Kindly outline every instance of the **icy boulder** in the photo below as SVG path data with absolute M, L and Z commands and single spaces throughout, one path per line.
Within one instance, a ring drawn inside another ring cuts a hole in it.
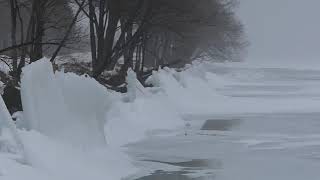
M 24 110 L 23 115 L 30 128 L 39 132 L 49 137 L 74 145 L 86 147 L 105 146 L 105 139 L 103 130 L 104 110 L 106 107 L 106 92 L 102 91 L 97 82 L 91 79 L 70 74 L 65 74 L 59 73 L 55 75 L 51 64 L 48 59 L 44 58 L 24 68 L 21 84 L 21 93 L 23 108 Z

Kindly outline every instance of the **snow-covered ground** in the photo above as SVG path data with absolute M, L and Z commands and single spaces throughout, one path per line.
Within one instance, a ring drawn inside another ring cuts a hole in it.
M 318 179 L 320 164 L 320 92 L 320 70 L 304 68 L 289 68 L 246 66 L 239 64 L 215 64 L 207 62 L 195 63 L 178 72 L 171 69 L 164 69 L 153 74 L 147 81 L 155 86 L 151 88 L 143 88 L 135 78 L 134 73 L 130 72 L 127 80 L 129 93 L 121 94 L 106 90 L 91 78 L 58 72 L 54 74 L 50 65 L 45 59 L 24 69 L 22 81 L 22 96 L 24 111 L 18 122 L 18 131 L 10 125 L 8 114 L 0 118 L 1 137 L 0 142 L 0 179 L 9 180 L 32 179 L 139 179 L 143 180 L 156 179 L 228 179 L 232 180 L 263 179 L 309 179 Z

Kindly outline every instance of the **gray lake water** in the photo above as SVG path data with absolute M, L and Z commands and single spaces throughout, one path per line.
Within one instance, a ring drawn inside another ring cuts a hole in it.
M 219 180 L 228 179 L 238 179 L 242 180 L 249 179 L 280 179 L 289 180 L 301 179 L 308 177 L 307 179 L 317 179 L 320 166 L 320 113 L 311 113 L 307 114 L 258 114 L 242 115 L 241 119 L 235 119 L 232 117 L 223 119 L 220 116 L 218 120 L 211 119 L 203 121 L 199 124 L 199 120 L 191 123 L 191 127 L 186 136 L 182 131 L 179 135 L 172 137 L 155 137 L 131 146 L 130 153 L 140 161 L 140 165 L 147 171 L 145 176 L 136 179 L 139 180 L 190 180 L 215 179 Z

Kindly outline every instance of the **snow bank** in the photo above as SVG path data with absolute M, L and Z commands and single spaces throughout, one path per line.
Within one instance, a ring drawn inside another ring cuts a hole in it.
M 160 129 L 171 130 L 183 125 L 183 121 L 175 106 L 171 106 L 166 97 L 162 94 L 153 94 L 147 89 L 143 87 L 137 79 L 135 73 L 131 70 L 128 71 L 127 83 L 128 85 L 128 93 L 123 95 L 109 91 L 93 79 L 85 76 L 80 76 L 70 73 L 57 72 L 54 74 L 50 63 L 47 59 L 43 59 L 23 69 L 23 74 L 21 88 L 23 107 L 24 107 L 23 118 L 29 123 L 29 129 L 35 130 L 51 138 L 71 144 L 83 147 L 95 147 L 104 146 L 106 137 L 108 145 L 115 147 L 138 141 L 146 137 L 147 133 Z
M 23 117 L 29 121 L 30 128 L 38 131 L 48 136 L 78 145 L 92 147 L 104 146 L 106 138 L 108 146 L 117 147 L 141 140 L 146 137 L 149 133 L 159 129 L 171 130 L 184 125 L 183 117 L 194 115 L 200 115 L 210 117 L 215 114 L 234 113 L 255 113 L 290 112 L 303 109 L 298 104 L 302 104 L 310 111 L 315 111 L 315 104 L 319 104 L 319 100 L 299 99 L 293 99 L 281 100 L 273 99 L 241 98 L 231 97 L 221 94 L 220 89 L 236 82 L 229 79 L 229 69 L 208 62 L 196 63 L 186 67 L 183 71 L 179 72 L 173 69 L 165 68 L 154 73 L 146 82 L 153 84 L 154 88 L 144 88 L 137 79 L 135 74 L 132 70 L 128 71 L 127 81 L 128 87 L 128 93 L 124 94 L 108 91 L 93 79 L 85 76 L 78 76 L 71 73 L 66 74 L 61 72 L 53 73 L 50 63 L 46 60 L 42 60 L 24 69 L 22 81 L 22 97 L 25 110 Z
M 180 115 L 176 110 L 174 106 L 168 105 L 165 97 L 158 95 L 151 96 L 153 97 L 137 98 L 133 103 L 125 103 L 120 101 L 114 106 L 111 109 L 107 115 L 108 122 L 105 127 L 106 136 L 108 145 L 117 147 L 136 142 L 145 138 L 148 133 L 151 133 L 155 130 L 173 130 L 184 125 L 183 121 Z
M 197 113 L 204 112 L 202 113 L 212 112 L 213 108 L 217 105 L 215 102 L 220 99 L 224 99 L 225 97 L 219 94 L 218 94 L 216 90 L 219 86 L 212 81 L 216 81 L 211 74 L 204 71 L 195 71 L 189 70 L 180 72 L 176 72 L 175 70 L 165 68 L 157 72 L 153 72 L 152 76 L 146 82 L 156 87 L 160 88 L 162 92 L 166 95 L 169 104 L 174 104 L 181 114 L 191 113 Z M 208 82 L 211 81 L 211 83 Z
M 0 179 L 10 180 L 33 179 L 57 179 L 66 180 L 75 179 L 80 180 L 95 179 L 99 180 L 112 179 L 122 179 L 137 172 L 137 170 L 132 164 L 132 160 L 123 152 L 117 147 L 106 146 L 104 130 L 104 126 L 106 119 L 106 114 L 116 102 L 122 101 L 122 97 L 118 94 L 109 91 L 94 80 L 85 76 L 79 76 L 69 73 L 65 74 L 60 72 L 54 73 L 50 62 L 46 59 L 42 59 L 24 68 L 23 73 L 21 87 L 22 100 L 24 109 L 23 115 L 21 121 L 26 121 L 27 126 L 23 126 L 28 130 L 21 130 L 16 134 L 20 134 L 24 143 L 24 148 L 28 155 L 28 159 L 31 166 L 22 165 L 19 161 L 11 160 L 12 152 L 5 156 L 0 151 Z M 0 123 L 5 118 L 7 122 L 11 122 L 9 113 L 2 113 L 6 108 L 0 106 Z M 7 136 L 7 130 L 1 137 L 10 140 Z M 12 151 L 10 146 L 6 145 L 7 151 Z M 6 142 L 0 139 L 0 146 Z
M 28 157 L 27 157 L 23 142 L 22 142 L 21 138 L 18 133 L 16 128 L 10 115 L 10 114 L 7 109 L 1 95 L 0 96 L 0 152 L 4 152 L 13 153 L 19 155 L 20 155 L 21 161 L 25 163 L 28 163 Z
M 39 133 L 34 131 L 25 132 L 22 132 L 23 139 L 29 152 L 33 152 L 30 156 L 32 160 L 32 168 L 45 174 L 53 179 L 70 180 L 70 179 L 83 180 L 93 179 L 98 180 L 118 180 L 137 172 L 137 169 L 132 164 L 132 160 L 123 152 L 119 151 L 119 149 L 105 148 L 85 150 L 56 141 Z
M 60 179 L 64 180 L 75 179 L 79 180 L 92 179 L 122 179 L 138 171 L 132 164 L 131 159 L 122 151 L 120 147 L 140 140 L 159 129 L 172 130 L 184 124 L 180 114 L 176 112 L 175 106 L 168 105 L 167 98 L 162 94 L 153 94 L 143 87 L 137 79 L 133 71 L 128 72 L 127 82 L 129 92 L 123 95 L 118 93 L 109 91 L 93 79 L 85 76 L 80 76 L 70 73 L 53 72 L 51 64 L 47 59 L 42 59 L 24 68 L 21 86 L 21 92 L 24 111 L 19 118 L 19 126 L 25 129 L 16 132 L 13 124 L 7 125 L 12 121 L 2 101 L 0 101 L 0 127 L 8 127 L 9 131 L 2 130 L 2 137 L 9 141 L 0 141 L 0 148 L 11 153 L 12 149 L 20 139 L 18 135 L 22 134 L 23 148 L 27 153 L 29 162 L 32 166 L 25 166 L 16 161 L 9 159 L 10 155 L 4 157 L 0 151 L 0 167 L 1 179 L 9 180 L 24 179 Z M 10 131 L 14 132 L 11 141 L 8 135 Z M 106 146 L 106 137 L 108 146 Z M 19 172 L 18 176 L 15 171 Z
M 109 91 L 94 80 L 85 76 L 78 76 L 71 73 L 54 72 L 50 63 L 46 58 L 30 65 L 23 69 L 21 89 L 24 111 L 18 124 L 29 131 L 17 131 L 3 102 L 0 97 L 0 179 L 8 180 L 25 179 L 60 179 L 65 180 L 75 179 L 79 180 L 92 179 L 120 179 L 138 171 L 133 166 L 129 157 L 122 152 L 122 146 L 142 140 L 150 134 L 154 135 L 161 130 L 175 131 L 179 127 L 184 126 L 183 116 L 194 115 L 189 117 L 193 118 L 200 114 L 205 118 L 209 118 L 220 113 L 250 113 L 294 111 L 305 109 L 316 112 L 320 103 L 319 98 L 309 99 L 297 99 L 293 98 L 285 100 L 229 97 L 221 93 L 219 89 L 247 78 L 253 76 L 251 71 L 242 78 L 238 78 L 236 73 L 234 82 L 231 78 L 234 74 L 230 75 L 224 67 L 219 67 L 209 63 L 195 63 L 187 67 L 181 72 L 166 68 L 154 73 L 146 82 L 153 84 L 154 88 L 144 88 L 137 79 L 133 71 L 129 69 L 127 79 L 128 93 L 124 94 Z M 11 154 L 23 154 L 32 166 L 22 165 L 16 157 L 12 158 Z M 241 73 L 249 70 L 241 69 Z M 254 74 L 260 74 L 254 70 Z M 24 120 L 28 123 L 20 123 Z
M 240 65 L 220 64 L 209 62 L 196 62 L 191 65 L 187 65 L 182 71 L 178 72 L 171 69 L 165 68 L 157 72 L 153 72 L 153 75 L 146 81 L 159 89 L 160 93 L 165 94 L 167 103 L 175 106 L 184 118 L 210 118 L 215 115 L 220 114 L 235 114 L 258 113 L 267 113 L 318 112 L 320 101 L 318 94 L 320 87 L 317 80 L 319 75 L 319 71 L 304 71 L 292 69 L 266 69 L 237 67 Z M 275 95 L 280 98 L 270 98 L 269 94 Z M 294 91 L 291 86 L 300 89 L 299 91 Z M 258 90 L 264 87 L 264 91 Z M 311 83 L 313 88 L 309 88 Z M 295 92 L 290 94 L 291 91 Z
M 21 131 L 20 133 L 22 138 L 25 143 L 25 148 L 29 153 L 30 165 L 22 163 L 13 153 L 9 152 L 8 153 L 0 152 L 0 180 L 21 180 L 26 179 L 43 180 L 71 180 L 69 179 L 84 180 L 92 179 L 99 180 L 119 180 L 124 178 L 137 172 L 137 169 L 132 164 L 132 160 L 124 153 L 116 149 L 108 148 L 104 148 L 92 150 L 85 150 L 56 141 L 35 131 Z
M 168 104 L 167 97 L 162 94 L 153 94 L 148 88 L 144 88 L 140 82 L 138 81 L 135 73 L 129 69 L 127 79 L 127 84 L 128 92 L 123 95 L 123 99 L 116 102 L 111 108 L 107 114 L 106 119 L 108 120 L 105 126 L 105 131 L 108 144 L 113 147 L 123 146 L 127 144 L 136 142 L 145 138 L 148 134 L 153 132 L 156 130 L 171 130 L 176 129 L 184 124 L 182 119 L 175 107 Z

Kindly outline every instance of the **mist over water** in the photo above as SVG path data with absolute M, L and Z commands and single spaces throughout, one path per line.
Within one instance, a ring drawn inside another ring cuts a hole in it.
M 316 0 L 267 0 L 241 0 L 238 12 L 241 19 L 245 26 L 247 36 L 250 43 L 247 60 L 254 63 L 285 64 L 293 63 L 298 64 L 309 64 L 316 65 L 320 64 L 320 38 L 319 34 L 320 30 L 320 25 L 319 21 L 320 13 L 319 9 L 320 5 L 320 1 Z

